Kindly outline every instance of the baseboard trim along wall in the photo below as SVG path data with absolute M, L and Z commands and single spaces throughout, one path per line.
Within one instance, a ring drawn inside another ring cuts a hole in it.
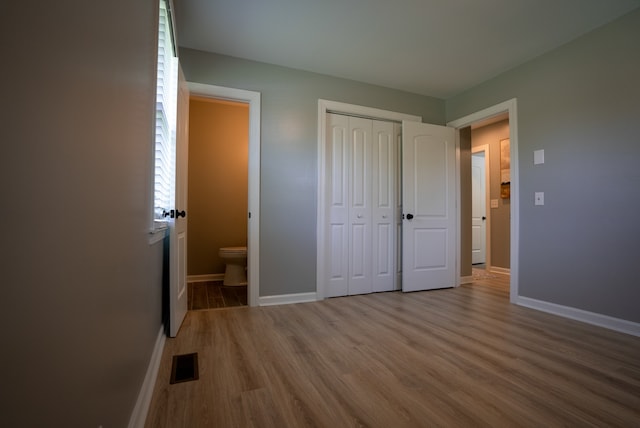
M 508 268 L 499 267 L 491 266 L 488 270 L 490 271 L 489 272 L 497 274 L 510 275 L 510 269 Z
M 317 292 L 312 292 L 310 293 L 303 293 L 289 294 L 273 296 L 265 296 L 259 298 L 259 306 L 268 306 L 286 304 L 302 303 L 309 302 L 313 302 L 317 301 Z
M 199 282 L 218 281 L 222 281 L 224 278 L 224 273 L 218 273 L 220 274 L 215 274 L 195 275 L 191 275 L 187 276 L 187 281 L 188 283 Z
M 162 356 L 166 339 L 164 325 L 161 325 L 160 329 L 143 383 L 140 391 L 127 428 L 144 428 L 155 385 Z
M 602 327 L 639 337 L 640 337 L 640 323 L 637 323 L 583 310 L 534 299 L 526 297 L 518 296 L 515 302 L 516 304 L 545 312 Z
M 460 279 L 460 285 L 464 284 L 468 284 L 473 282 L 473 276 L 461 276 Z

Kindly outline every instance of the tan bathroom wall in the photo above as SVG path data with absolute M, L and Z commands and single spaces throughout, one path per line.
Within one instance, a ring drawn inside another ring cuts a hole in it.
M 248 105 L 234 102 L 191 97 L 190 101 L 189 122 L 188 212 L 187 271 L 188 276 L 224 273 L 224 264 L 218 256 L 218 249 L 227 246 L 245 246 L 247 241 L 248 148 L 248 137 L 249 115 Z
M 493 267 L 510 268 L 510 199 L 502 199 L 500 196 L 500 141 L 509 137 L 509 120 L 505 120 L 478 128 L 472 130 L 471 137 L 472 147 L 483 145 L 489 145 L 490 155 L 490 199 L 498 199 L 498 208 L 487 208 L 490 213 L 491 226 L 490 247 L 491 254 L 490 262 Z

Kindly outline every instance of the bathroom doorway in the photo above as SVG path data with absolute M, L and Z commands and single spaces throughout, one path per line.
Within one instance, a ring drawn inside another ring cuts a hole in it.
M 189 288 L 189 308 L 193 310 L 246 305 L 257 305 L 258 288 L 259 186 L 259 94 L 247 91 L 190 83 L 188 208 L 187 277 Z M 247 247 L 247 285 L 223 286 L 225 262 L 218 254 L 221 247 Z

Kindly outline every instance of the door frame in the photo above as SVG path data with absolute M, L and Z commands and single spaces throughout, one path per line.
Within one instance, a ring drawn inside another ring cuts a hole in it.
M 477 122 L 491 118 L 500 114 L 507 113 L 509 117 L 511 182 L 510 189 L 510 212 L 511 216 L 510 229 L 510 299 L 511 303 L 517 303 L 519 292 L 518 286 L 519 260 L 519 203 L 520 199 L 519 188 L 518 136 L 517 103 L 517 99 L 515 98 L 503 102 L 468 115 L 449 122 L 446 125 L 456 128 L 456 137 L 459 142 L 460 129 L 471 125 Z M 458 193 L 457 198 L 459 207 L 460 201 L 460 188 L 458 188 Z M 461 256 L 461 246 L 458 241 L 459 249 L 458 257 Z M 461 225 L 459 218 L 458 227 Z
M 317 230 L 316 234 L 317 248 L 316 277 L 316 300 L 323 300 L 326 296 L 325 283 L 326 279 L 324 265 L 325 267 L 325 223 L 326 219 L 324 207 L 326 202 L 325 169 L 327 164 L 326 159 L 326 119 L 327 113 L 332 113 L 363 117 L 371 119 L 398 122 L 405 120 L 422 122 L 422 117 L 374 108 L 327 100 L 318 99 L 318 151 L 317 180 L 318 184 L 317 203 Z
M 248 189 L 248 240 L 247 245 L 248 267 L 248 306 L 259 306 L 259 264 L 260 212 L 260 185 L 261 115 L 261 93 L 258 92 L 191 82 L 187 82 L 191 95 L 245 103 L 249 105 Z
M 484 153 L 485 181 L 485 214 L 486 218 L 485 229 L 485 261 L 486 269 L 489 270 L 491 263 L 491 243 L 490 241 L 491 221 L 490 192 L 490 146 L 487 144 L 483 144 L 475 147 L 471 146 L 471 155 L 482 152 Z

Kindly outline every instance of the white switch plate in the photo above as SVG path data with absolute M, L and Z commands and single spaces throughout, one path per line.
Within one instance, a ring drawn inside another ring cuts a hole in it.
M 537 205 L 544 205 L 544 192 L 535 192 L 534 201 L 535 201 L 534 204 Z
M 534 156 L 534 165 L 543 164 L 544 164 L 544 150 L 542 149 L 540 150 L 536 150 L 533 152 Z
M 499 203 L 498 199 L 491 199 L 490 202 L 490 208 L 497 208 L 499 207 Z

